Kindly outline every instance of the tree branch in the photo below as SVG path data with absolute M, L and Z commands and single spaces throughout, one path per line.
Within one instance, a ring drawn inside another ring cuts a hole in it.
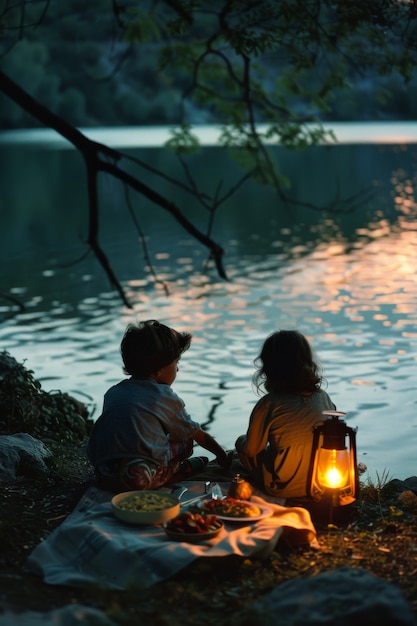
M 222 278 L 227 279 L 222 260 L 224 252 L 222 247 L 202 232 L 188 220 L 177 206 L 147 185 L 117 166 L 117 162 L 122 158 L 123 154 L 109 147 L 89 139 L 74 127 L 48 109 L 31 96 L 5 74 L 0 71 L 0 91 L 10 98 L 40 122 L 49 128 L 53 129 L 70 142 L 82 155 L 86 164 L 89 202 L 89 230 L 88 243 L 108 276 L 113 286 L 117 289 L 126 305 L 130 306 L 125 297 L 124 292 L 105 255 L 98 242 L 99 228 L 99 206 L 97 188 L 97 173 L 103 171 L 120 180 L 157 205 L 169 212 L 180 225 L 193 237 L 209 249 L 219 274 Z M 105 160 L 99 156 L 104 156 Z

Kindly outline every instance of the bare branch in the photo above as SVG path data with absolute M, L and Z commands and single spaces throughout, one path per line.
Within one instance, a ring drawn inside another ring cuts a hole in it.
M 168 287 L 164 281 L 158 278 L 150 257 L 145 237 L 139 222 L 134 211 L 129 194 L 129 189 L 127 185 L 124 185 L 125 197 L 126 202 L 131 216 L 136 228 L 143 250 L 145 259 L 150 269 L 152 275 L 156 283 L 161 284 L 164 290 L 166 295 L 169 295 L 169 291 Z
M 227 279 L 222 260 L 224 252 L 222 247 L 198 229 L 188 220 L 177 206 L 139 180 L 116 165 L 123 155 L 119 152 L 102 144 L 92 141 L 61 118 L 50 111 L 22 89 L 4 73 L 0 71 L 0 91 L 13 100 L 40 122 L 56 131 L 74 145 L 84 158 L 86 165 L 88 185 L 89 217 L 89 228 L 88 243 L 114 286 L 120 294 L 126 305 L 130 306 L 125 296 L 122 288 L 98 242 L 99 227 L 98 214 L 97 174 L 101 171 L 109 174 L 120 180 L 144 196 L 170 213 L 183 228 L 210 250 L 210 254 L 215 263 L 219 275 L 223 278 Z M 105 160 L 99 157 L 104 154 Z

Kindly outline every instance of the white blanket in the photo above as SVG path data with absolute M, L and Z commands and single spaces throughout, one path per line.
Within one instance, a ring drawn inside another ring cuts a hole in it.
M 286 507 L 268 502 L 257 496 L 253 496 L 253 501 L 269 506 L 273 511 L 273 516 L 249 523 L 227 523 L 217 537 L 200 544 L 193 544 L 169 541 L 161 526 L 127 526 L 114 517 L 110 506 L 111 495 L 91 486 L 71 515 L 44 541 L 35 548 L 27 562 L 28 571 L 41 575 L 47 584 L 83 587 L 88 583 L 105 588 L 122 590 L 134 587 L 149 587 L 158 582 L 170 578 L 199 557 L 217 557 L 235 554 L 244 557 L 264 558 L 272 552 L 285 529 L 292 530 L 291 537 L 297 536 L 300 542 L 312 542 L 315 538 L 315 530 L 308 511 L 299 507 Z M 204 489 L 204 482 L 189 488 L 188 497 L 193 496 L 193 490 Z

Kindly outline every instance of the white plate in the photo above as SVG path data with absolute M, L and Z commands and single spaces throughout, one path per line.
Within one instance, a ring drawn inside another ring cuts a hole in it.
M 257 503 L 253 503 L 253 505 L 257 506 L 261 511 L 260 515 L 254 516 L 240 517 L 236 517 L 228 516 L 217 513 L 213 511 L 217 518 L 224 521 L 233 522 L 254 522 L 272 516 L 274 510 L 268 506 Z

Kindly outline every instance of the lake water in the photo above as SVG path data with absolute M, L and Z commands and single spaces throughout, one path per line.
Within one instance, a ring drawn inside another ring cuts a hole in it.
M 124 192 L 119 184 L 102 177 L 100 192 L 103 208 L 100 241 L 128 295 L 133 308 L 125 307 L 91 253 L 86 256 L 87 211 L 83 165 L 78 155 L 50 133 L 0 133 L 0 346 L 33 371 L 45 390 L 61 389 L 87 402 L 97 418 L 105 390 L 123 377 L 118 346 L 127 322 L 155 318 L 194 335 L 191 349 L 184 355 L 174 388 L 184 399 L 188 409 L 225 447 L 232 447 L 237 436 L 245 431 L 251 409 L 258 398 L 251 384 L 254 360 L 266 336 L 277 328 L 297 328 L 309 338 L 327 379 L 327 389 L 339 410 L 347 411 L 347 424 L 358 428 L 358 458 L 367 465 L 372 480 L 385 471 L 392 477 L 406 478 L 417 473 L 417 277 L 416 269 L 417 247 L 417 138 L 414 125 L 338 125 L 342 144 L 322 146 L 301 153 L 276 151 L 291 186 L 287 193 L 294 201 L 339 208 L 347 197 L 356 196 L 355 210 L 342 215 L 278 201 L 273 192 L 248 184 L 220 209 L 211 235 L 226 249 L 225 264 L 229 281 L 220 280 L 212 266 L 206 269 L 207 251 L 160 208 L 132 196 L 157 276 L 169 289 L 169 294 L 152 279 L 136 234 L 124 208 Z M 178 178 L 181 172 L 172 156 L 149 139 L 149 129 L 112 130 L 94 130 L 95 136 Z M 224 190 L 238 178 L 237 168 L 229 167 L 222 152 L 209 143 L 193 162 L 202 185 L 211 194 L 221 178 Z M 145 180 L 172 200 L 203 229 L 209 218 L 187 194 L 148 172 Z M 134 147 L 143 137 L 145 147 Z

